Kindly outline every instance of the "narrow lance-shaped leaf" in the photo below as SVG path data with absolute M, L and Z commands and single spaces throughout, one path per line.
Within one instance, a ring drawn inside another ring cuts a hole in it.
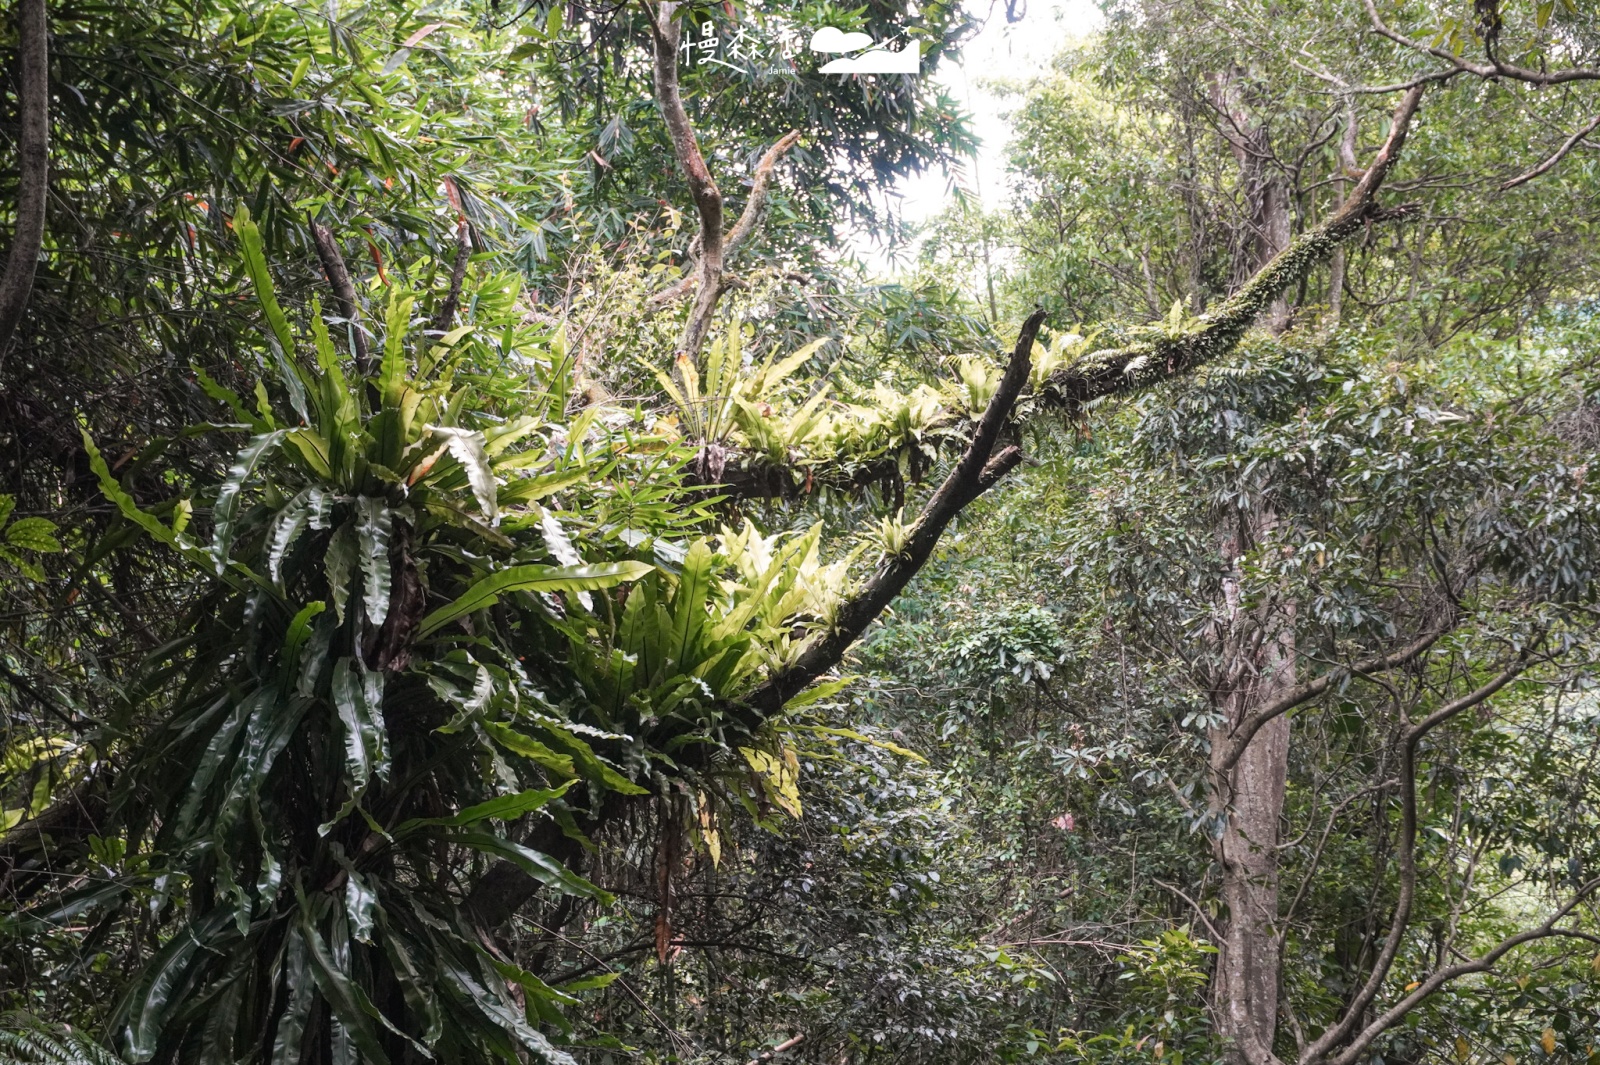
M 337 621 L 343 624 L 356 564 L 357 540 L 352 524 L 345 522 L 335 531 L 329 541 L 324 558 L 324 566 Z
M 565 794 L 570 782 L 556 789 L 530 789 L 510 795 L 502 796 L 468 808 L 451 817 L 418 819 L 406 822 L 396 828 L 394 833 L 397 837 L 417 828 L 433 826 L 460 827 L 472 825 L 490 819 L 509 821 L 541 808 Z
M 233 219 L 233 228 L 240 241 L 242 255 L 259 303 L 267 319 L 274 337 L 284 353 L 293 351 L 293 338 L 285 315 L 276 298 L 263 248 L 260 230 L 251 218 L 247 207 L 241 203 Z
M 371 1023 L 380 1014 L 357 984 L 337 966 L 327 945 L 302 908 L 299 931 L 307 946 L 311 973 L 322 996 L 337 1019 L 357 1045 L 369 1065 L 388 1065 L 388 1058 Z
M 474 612 L 494 605 L 502 594 L 519 591 L 556 592 L 577 592 L 603 589 L 637 579 L 654 568 L 635 560 L 601 565 L 559 568 L 533 565 L 511 567 L 480 580 L 453 603 L 427 615 L 418 626 L 418 638 L 425 637 L 451 622 Z
M 350 796 L 337 815 L 319 829 L 323 834 L 353 809 L 371 780 L 387 773 L 386 739 L 382 724 L 381 708 L 384 680 L 382 672 L 362 670 L 353 659 L 345 658 L 336 663 L 331 693 L 345 736 L 346 769 Z

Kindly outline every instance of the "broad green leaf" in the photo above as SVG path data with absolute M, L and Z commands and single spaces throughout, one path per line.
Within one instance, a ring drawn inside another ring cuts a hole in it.
M 239 395 L 216 381 L 202 369 L 196 366 L 193 371 L 204 392 L 213 399 L 228 406 L 238 421 L 248 426 L 254 434 L 259 434 L 270 431 L 272 427 L 256 413 L 249 410 Z
M 250 217 L 248 207 L 241 203 L 233 219 L 233 228 L 240 241 L 242 255 L 259 303 L 268 321 L 272 335 L 285 355 L 294 350 L 293 338 L 285 315 L 276 298 L 258 227 Z
M 54 535 L 57 528 L 54 522 L 42 517 L 28 517 L 16 520 L 4 529 L 4 537 L 7 544 L 16 548 L 41 553 L 60 553 L 63 547 Z
M 270 579 L 282 586 L 282 564 L 284 557 L 300 534 L 306 527 L 311 515 L 310 496 L 315 489 L 307 488 L 298 493 L 282 506 L 269 522 L 266 539 L 267 557 L 267 571 Z
M 319 829 L 323 834 L 352 810 L 370 781 L 387 773 L 387 743 L 382 721 L 383 673 L 376 671 L 364 671 L 352 658 L 343 658 L 336 664 L 332 682 L 332 696 L 345 736 L 345 759 L 349 796 L 339 813 Z
M 374 911 L 377 904 L 377 894 L 355 870 L 346 870 L 345 908 L 349 919 L 352 938 L 359 942 L 370 945 L 372 941 L 371 935 L 374 923 Z
M 559 753 L 537 740 L 498 722 L 483 721 L 482 726 L 490 738 L 512 753 L 524 757 L 555 772 L 569 777 L 576 775 L 572 757 Z
M 304 466 L 317 476 L 325 480 L 332 480 L 334 475 L 330 445 L 325 438 L 309 429 L 302 428 L 289 431 L 287 439 L 304 460 Z
M 357 539 L 353 526 L 349 521 L 337 528 L 330 539 L 324 556 L 324 566 L 337 621 L 342 625 L 344 621 L 346 608 L 351 592 L 356 565 Z
M 241 497 L 245 482 L 251 477 L 260 463 L 284 441 L 285 431 L 278 430 L 254 437 L 241 449 L 230 467 L 219 491 L 213 511 L 214 534 L 211 551 L 217 573 L 225 572 L 235 534 Z
M 201 549 L 186 537 L 163 524 L 160 520 L 142 510 L 113 475 L 87 430 L 83 428 L 82 436 L 92 469 L 98 478 L 102 493 L 117 506 L 123 515 L 158 541 L 176 549 L 186 558 L 210 571 L 213 561 L 211 554 Z M 239 583 L 230 573 L 219 573 L 221 578 L 238 588 Z
M 637 579 L 654 569 L 647 564 L 634 561 L 577 567 L 552 567 L 529 565 L 511 567 L 480 580 L 453 603 L 428 614 L 418 626 L 417 637 L 423 638 L 449 623 L 467 615 L 494 605 L 502 594 L 520 591 L 549 592 L 575 592 L 599 590 Z
M 556 789 L 530 789 L 510 795 L 499 797 L 470 807 L 451 817 L 417 819 L 406 822 L 394 830 L 396 836 L 417 828 L 434 826 L 455 827 L 469 826 L 490 819 L 505 821 L 515 820 L 525 814 L 540 809 L 565 793 L 571 781 Z
M 503 505 L 522 504 L 534 502 L 561 490 L 589 479 L 592 473 L 582 468 L 512 479 L 509 484 L 498 490 L 498 501 Z M 497 465 L 499 469 L 516 468 L 514 459 Z
M 383 410 L 399 410 L 406 384 L 405 341 L 409 328 L 413 299 L 409 294 L 401 295 L 398 291 L 392 293 L 386 311 L 386 334 L 379 379 L 379 392 Z
M 392 528 L 393 512 L 382 498 L 361 495 L 356 501 L 355 527 L 357 538 L 357 555 L 363 575 L 363 603 L 368 621 L 375 628 L 382 626 L 388 614 L 392 578 L 389 555 L 389 544 Z
M 196 954 L 212 948 L 219 934 L 232 928 L 233 913 L 222 905 L 203 917 L 197 925 L 185 926 L 166 943 L 143 969 L 139 983 L 131 990 L 128 1002 L 117 1011 L 128 1018 L 125 1034 L 128 1055 L 136 1062 L 147 1062 L 155 1055 L 162 1029 L 171 1010 L 184 1004 L 179 996 L 184 987 L 186 973 Z
M 816 684 L 800 692 L 785 703 L 783 709 L 792 710 L 811 705 L 821 700 L 832 696 L 852 684 L 857 678 L 852 675 Z
M 307 946 L 311 973 L 324 1000 L 359 1048 L 368 1065 L 388 1065 L 388 1060 L 371 1021 L 381 1016 L 358 985 L 338 967 L 323 938 L 310 921 L 307 913 L 302 906 L 299 930 Z
M 469 485 L 480 509 L 491 526 L 498 524 L 499 518 L 496 497 L 496 481 L 485 452 L 485 441 L 482 433 L 449 426 L 427 426 L 429 431 L 443 438 L 450 453 L 465 470 Z

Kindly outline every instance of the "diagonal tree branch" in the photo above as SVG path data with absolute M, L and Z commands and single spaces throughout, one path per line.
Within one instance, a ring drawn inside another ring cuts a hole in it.
M 1392 1007 L 1372 1020 L 1344 1051 L 1330 1061 L 1330 1065 L 1354 1065 L 1377 1037 L 1399 1023 L 1426 999 L 1446 984 L 1466 976 L 1491 971 L 1502 957 L 1519 946 L 1542 939 L 1569 936 L 1587 941 L 1592 938 L 1582 932 L 1558 927 L 1560 921 L 1600 888 L 1600 877 L 1582 885 L 1569 899 L 1538 926 L 1510 936 L 1476 958 L 1437 970 Z M 1311 1065 L 1321 1058 L 1308 1055 L 1301 1056 L 1301 1065 Z
M 1421 740 L 1429 731 L 1465 710 L 1483 703 L 1526 669 L 1533 649 L 1529 644 L 1513 662 L 1484 685 L 1445 704 L 1421 722 L 1406 726 L 1401 747 L 1402 822 L 1398 847 L 1400 870 L 1400 889 L 1384 944 L 1365 981 L 1339 1018 L 1300 1054 L 1299 1065 L 1315 1065 L 1353 1035 L 1382 987 L 1403 943 L 1417 889 L 1416 844 L 1418 821 L 1416 802 L 1416 751 Z M 1369 1025 L 1355 1045 L 1363 1047 L 1395 1021 L 1375 1029 Z M 1406 1006 L 1404 1000 L 1391 1011 L 1405 1009 L 1395 1016 L 1396 1021 L 1427 996 L 1422 995 Z M 1349 1046 L 1335 1060 L 1342 1065 L 1355 1059 Z
M 929 560 L 943 532 L 956 515 L 1021 461 L 1020 449 L 1012 445 L 995 452 L 1001 433 L 1029 376 L 1032 347 L 1044 320 L 1044 311 L 1037 311 L 1025 321 L 1010 360 L 993 397 L 978 422 L 969 446 L 929 501 L 909 533 L 906 546 L 900 555 L 885 560 L 863 588 L 841 608 L 835 628 L 807 648 L 793 664 L 769 678 L 745 699 L 747 727 L 777 713 L 788 700 L 840 663 L 845 653 Z
M 1122 348 L 1093 352 L 1048 377 L 1042 390 L 1044 400 L 1076 414 L 1090 401 L 1178 377 L 1229 352 L 1278 296 L 1305 277 L 1313 267 L 1330 258 L 1341 242 L 1373 221 L 1402 214 L 1407 208 L 1382 211 L 1374 198 L 1400 154 L 1427 85 L 1419 84 L 1408 89 L 1393 113 L 1390 134 L 1344 203 L 1322 223 L 1300 236 L 1265 265 L 1235 294 L 1213 311 L 1199 317 L 1197 327 L 1182 334 L 1138 342 Z
M 1600 114 L 1598 114 L 1583 127 L 1574 133 L 1551 155 L 1538 165 L 1513 178 L 1502 183 L 1499 187 L 1500 191 L 1506 191 L 1531 181 L 1549 171 L 1561 162 L 1577 145 L 1583 141 L 1600 126 Z
M 45 0 L 19 0 L 16 9 L 20 42 L 20 98 L 19 181 L 16 228 L 0 282 L 0 367 L 29 301 L 44 234 L 49 161 L 49 117 L 48 26 Z
M 448 291 L 437 312 L 432 324 L 432 329 L 439 332 L 448 331 L 459 307 L 461 292 L 472 249 L 470 225 L 464 216 L 457 221 L 457 244 Z
M 1232 770 L 1253 738 L 1267 723 L 1319 696 L 1345 677 L 1367 675 L 1396 669 L 1418 659 L 1454 626 L 1452 621 L 1428 632 L 1410 644 L 1388 655 L 1376 656 L 1355 662 L 1347 667 L 1333 669 L 1314 679 L 1296 686 L 1272 701 L 1258 708 L 1236 726 L 1229 736 L 1227 753 L 1223 755 L 1220 765 L 1224 771 Z

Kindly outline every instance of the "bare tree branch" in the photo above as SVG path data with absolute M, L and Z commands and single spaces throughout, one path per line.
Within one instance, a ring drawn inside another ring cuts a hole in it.
M 1500 191 L 1506 191 L 1535 179 L 1553 168 L 1580 143 L 1590 134 L 1600 127 L 1600 114 L 1597 114 L 1590 122 L 1569 137 L 1552 155 L 1536 166 L 1520 175 L 1501 184 Z
M 725 234 L 723 247 L 724 265 L 728 264 L 751 234 L 765 206 L 775 174 L 776 165 L 799 139 L 799 131 L 795 130 L 780 138 L 760 159 L 753 173 L 751 190 L 744 209 L 734 227 Z M 701 264 L 698 255 L 690 254 L 680 279 L 647 297 L 647 309 L 656 310 L 693 292 L 700 278 Z M 694 249 L 703 246 L 703 234 L 695 240 Z
M 1600 70 L 1577 68 L 1553 71 L 1538 70 L 1504 62 L 1491 49 L 1487 50 L 1489 63 L 1476 63 L 1447 49 L 1427 45 L 1402 35 L 1388 26 L 1378 13 L 1375 0 L 1363 0 L 1373 29 L 1382 36 L 1408 49 L 1433 56 L 1450 64 L 1459 73 L 1468 73 L 1484 79 L 1502 77 L 1537 86 L 1546 86 L 1579 81 L 1600 80 Z
M 1432 729 L 1465 710 L 1483 703 L 1526 669 L 1533 647 L 1526 647 L 1513 663 L 1484 685 L 1444 705 L 1421 722 L 1406 726 L 1401 747 L 1402 822 L 1398 850 L 1400 869 L 1400 890 L 1383 945 L 1366 981 L 1346 1006 L 1343 1015 L 1300 1054 L 1299 1065 L 1315 1065 L 1353 1034 L 1382 987 L 1402 945 L 1409 923 L 1417 886 L 1415 848 L 1418 825 L 1416 805 L 1416 750 L 1422 738 Z M 1396 1017 L 1381 1027 L 1368 1026 L 1357 1041 L 1335 1058 L 1335 1065 L 1348 1065 L 1370 1041 L 1427 997 L 1420 990 L 1389 1011 Z M 1505 948 L 1492 956 L 1488 964 L 1512 947 L 1501 944 Z M 1440 979 L 1429 992 L 1444 982 Z
M 697 356 L 708 333 L 720 294 L 725 254 L 722 196 L 707 167 L 681 97 L 676 56 L 682 30 L 675 19 L 680 3 L 664 0 L 657 5 L 650 20 L 654 53 L 653 76 L 658 104 L 669 131 L 674 153 L 687 181 L 701 221 L 698 290 L 679 347 L 692 358 Z
M 471 253 L 470 223 L 463 217 L 458 220 L 457 233 L 457 245 L 448 292 L 438 311 L 432 324 L 433 330 L 441 332 L 448 331 L 458 309 L 464 279 Z
M 45 0 L 19 0 L 16 9 L 19 34 L 20 66 L 19 93 L 20 97 L 19 182 L 17 197 L 17 224 L 0 283 L 0 367 L 29 301 L 43 240 L 49 163 L 49 118 L 48 27 Z
M 352 281 L 335 237 L 330 229 L 313 221 L 311 227 L 313 242 L 340 314 L 348 322 L 348 332 L 356 371 L 362 377 L 368 376 L 371 371 L 370 356 L 366 337 L 359 320 L 358 306 Z
M 1223 771 L 1232 770 L 1253 738 L 1268 722 L 1321 695 L 1336 683 L 1350 676 L 1359 676 L 1392 670 L 1416 660 L 1454 626 L 1452 622 L 1435 628 L 1410 644 L 1390 654 L 1368 658 L 1342 668 L 1334 669 L 1310 681 L 1298 685 L 1254 711 L 1233 729 L 1229 738 L 1229 749 L 1219 763 Z
M 1500 959 L 1516 947 L 1541 939 L 1569 936 L 1586 940 L 1590 937 L 1581 933 L 1557 927 L 1558 923 L 1600 887 L 1600 878 L 1595 878 L 1582 885 L 1568 901 L 1537 927 L 1509 936 L 1477 958 L 1436 970 L 1396 1004 L 1373 1020 L 1341 1054 L 1331 1060 L 1330 1065 L 1351 1065 L 1359 1059 L 1378 1036 L 1400 1022 L 1413 1010 L 1441 987 L 1464 976 L 1491 971 Z M 1308 1065 L 1320 1059 L 1310 1055 L 1301 1056 L 1301 1065 Z

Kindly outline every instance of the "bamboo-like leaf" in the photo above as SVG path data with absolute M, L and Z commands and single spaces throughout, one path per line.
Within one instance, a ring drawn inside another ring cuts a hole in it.
M 429 635 L 450 622 L 495 604 L 501 595 L 517 591 L 556 592 L 574 592 L 599 590 L 637 579 L 653 569 L 649 564 L 633 561 L 576 567 L 552 567 L 529 565 L 511 567 L 480 580 L 453 603 L 428 614 L 417 627 L 418 639 Z
M 367 618 L 373 627 L 382 627 L 388 613 L 392 579 L 389 555 L 389 544 L 392 528 L 393 513 L 384 499 L 362 495 L 356 499 L 355 527 L 357 538 L 357 554 L 363 575 L 363 602 Z
M 506 859 L 542 883 L 562 893 L 590 898 L 608 906 L 614 902 L 614 898 L 607 892 L 570 870 L 546 854 L 485 832 L 446 833 L 442 839 Z

